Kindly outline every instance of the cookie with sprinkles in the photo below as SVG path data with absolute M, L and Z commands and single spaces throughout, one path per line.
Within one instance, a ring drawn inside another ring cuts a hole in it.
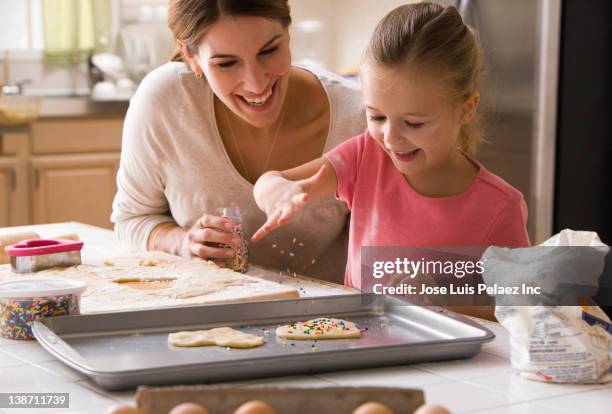
M 361 338 L 361 333 L 358 327 L 352 322 L 341 319 L 323 317 L 302 322 L 295 322 L 287 325 L 281 326 L 276 329 L 276 335 L 281 338 L 296 340 L 315 340 Z

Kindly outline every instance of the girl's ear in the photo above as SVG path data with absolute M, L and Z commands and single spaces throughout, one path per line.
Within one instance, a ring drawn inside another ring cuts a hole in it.
M 197 77 L 201 77 L 203 73 L 202 69 L 195 58 L 195 56 L 190 53 L 189 49 L 185 43 L 180 40 L 176 40 L 180 48 L 186 63 L 188 64 Z
M 464 102 L 461 107 L 460 124 L 469 124 L 474 118 L 476 114 L 479 102 L 480 96 L 479 92 L 475 92 L 467 98 Z

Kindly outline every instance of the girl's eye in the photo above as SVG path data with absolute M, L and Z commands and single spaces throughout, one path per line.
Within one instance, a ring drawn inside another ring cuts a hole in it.
M 262 55 L 268 55 L 273 53 L 278 50 L 278 46 L 274 46 L 274 47 L 269 48 L 261 51 L 259 54 Z
M 424 124 L 425 123 L 412 123 L 408 121 L 405 121 L 406 123 L 410 128 L 417 129 L 421 128 Z
M 369 118 L 371 121 L 376 122 L 381 122 L 385 120 L 385 117 L 383 116 L 370 115 Z
M 235 65 L 236 61 L 228 61 L 226 62 L 220 63 L 216 65 L 217 67 L 222 68 L 228 68 L 234 65 Z

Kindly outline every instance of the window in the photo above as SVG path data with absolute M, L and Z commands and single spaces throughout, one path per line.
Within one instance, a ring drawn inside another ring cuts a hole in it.
M 42 0 L 0 0 L 0 50 L 42 50 L 44 47 L 42 28 Z

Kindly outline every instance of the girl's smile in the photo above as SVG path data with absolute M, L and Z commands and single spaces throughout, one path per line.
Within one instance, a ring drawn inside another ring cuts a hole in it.
M 391 151 L 391 155 L 396 159 L 401 162 L 411 162 L 417 158 L 421 151 L 420 148 L 416 148 L 416 149 L 408 151 Z

